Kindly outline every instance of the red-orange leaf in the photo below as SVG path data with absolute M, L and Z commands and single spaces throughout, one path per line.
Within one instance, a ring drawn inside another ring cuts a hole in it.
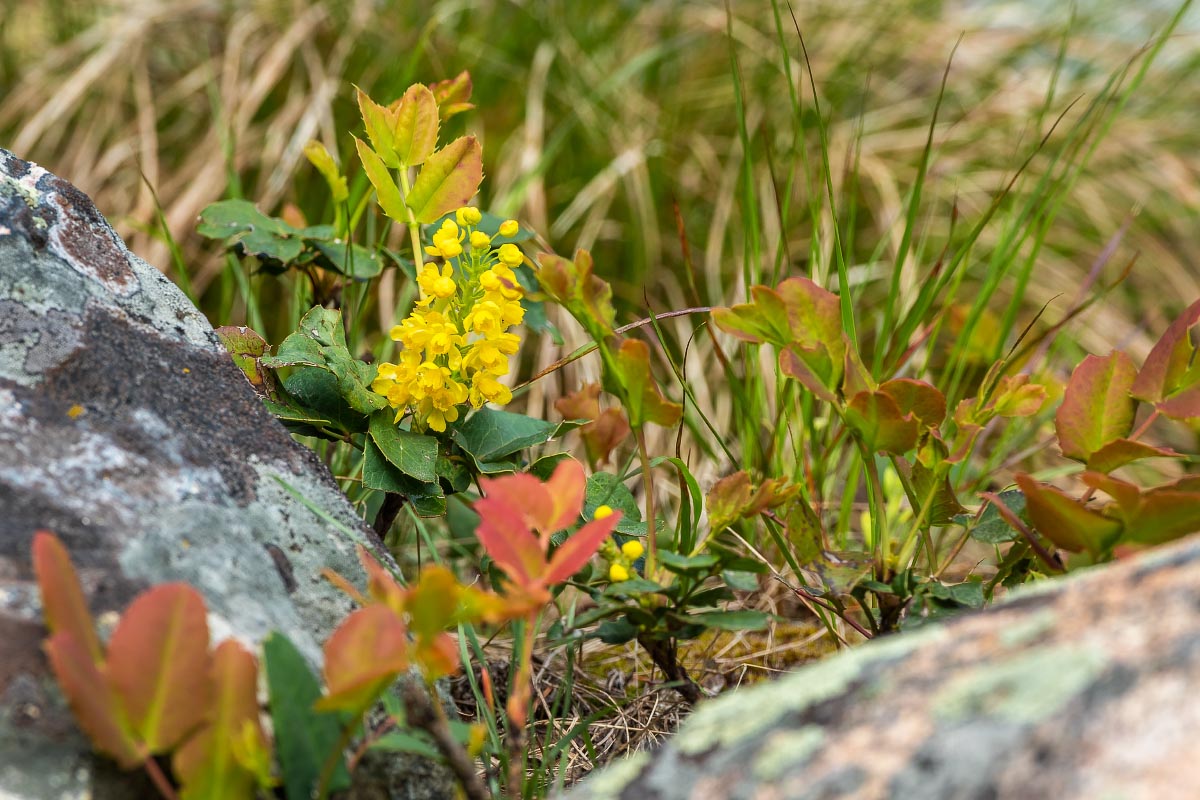
M 258 782 L 252 765 L 244 765 L 238 756 L 236 745 L 248 744 L 264 757 L 270 752 L 260 723 L 257 696 L 257 661 L 251 653 L 233 640 L 225 640 L 215 651 L 212 659 L 213 707 L 210 721 L 179 748 L 173 756 L 173 768 L 182 785 L 181 800 L 253 800 Z
M 1088 551 L 1094 555 L 1100 554 L 1117 540 L 1122 530 L 1121 522 L 1084 506 L 1070 496 L 1055 487 L 1035 481 L 1030 475 L 1017 473 L 1016 480 L 1026 499 L 1026 510 L 1035 528 L 1059 547 L 1072 552 Z
M 475 107 L 469 100 L 473 89 L 471 77 L 466 70 L 453 78 L 440 81 L 430 85 L 431 90 L 438 105 L 440 116 L 444 120 Z
M 406 628 L 402 620 L 385 605 L 371 605 L 353 612 L 329 638 L 324 649 L 324 673 L 328 694 L 315 705 L 318 710 L 344 710 L 354 712 L 363 711 L 408 665 L 408 640 Z
M 81 727 L 88 736 L 96 750 L 116 760 L 122 768 L 130 769 L 140 764 L 146 757 L 129 731 L 117 702 L 101 670 L 86 647 L 71 633 L 64 631 L 55 634 L 45 644 L 45 650 L 57 680 Z
M 37 531 L 34 536 L 32 547 L 32 561 L 42 595 L 43 613 L 47 626 L 52 634 L 68 633 L 82 646 L 96 665 L 103 664 L 103 653 L 75 571 L 65 547 L 55 535 L 46 531 Z
M 138 596 L 122 616 L 109 644 L 109 678 L 126 712 L 132 729 L 152 753 L 161 753 L 171 749 L 202 722 L 210 709 L 211 687 L 208 631 L 204 599 L 191 587 L 181 582 L 158 585 Z
M 1055 424 L 1061 450 L 1064 456 L 1087 463 L 1093 454 L 1112 443 L 1127 436 L 1132 427 L 1136 403 L 1129 393 L 1135 379 L 1136 369 L 1130 357 L 1121 351 L 1114 351 L 1106 357 L 1088 356 L 1075 368 L 1064 392 L 1063 401 L 1055 416 Z
M 519 587 L 532 588 L 538 585 L 538 580 L 545 564 L 545 550 L 526 522 L 523 513 L 512 506 L 508 500 L 497 495 L 482 498 L 473 505 L 481 520 L 476 531 L 476 535 L 484 549 L 496 563 Z

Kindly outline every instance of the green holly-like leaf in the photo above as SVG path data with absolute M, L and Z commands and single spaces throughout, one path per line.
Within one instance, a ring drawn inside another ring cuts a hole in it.
M 446 500 L 440 483 L 435 479 L 429 482 L 422 482 L 404 473 L 384 456 L 373 438 L 368 437 L 364 444 L 363 485 L 369 488 L 400 495 L 406 498 L 416 513 L 423 518 L 438 517 L 445 515 L 447 508 Z
M 299 257 L 303 249 L 303 242 L 297 230 L 283 221 L 263 214 L 249 201 L 237 199 L 217 202 L 206 207 L 201 213 L 197 231 L 200 235 L 221 240 L 229 247 L 239 247 L 244 254 L 285 263 L 293 261 Z
M 480 463 L 494 462 L 533 445 L 544 443 L 553 437 L 559 427 L 557 424 L 509 412 L 501 411 L 485 407 L 478 410 L 464 421 L 455 425 L 452 430 L 454 441 Z
M 472 135 L 455 140 L 430 156 L 426 161 L 407 196 L 406 201 L 418 221 L 425 224 L 431 223 L 443 215 L 467 204 L 477 191 L 483 177 L 481 147 Z
M 305 238 L 306 244 L 311 245 L 320 255 L 315 262 L 323 268 L 329 269 L 356 280 L 365 280 L 378 276 L 382 271 L 383 263 L 378 253 L 371 249 L 330 238 Z
M 369 423 L 369 434 L 384 457 L 403 473 L 423 483 L 431 483 L 437 481 L 436 467 L 438 456 L 438 442 L 436 438 L 400 429 L 394 422 L 394 413 L 389 409 L 384 409 L 371 415 Z
M 606 472 L 596 472 L 587 479 L 582 516 L 586 519 L 592 519 L 598 506 L 605 505 L 623 514 L 615 529 L 619 533 L 636 536 L 645 534 L 646 527 L 641 510 L 632 493 L 616 475 Z
M 988 504 L 973 527 L 970 527 L 974 518 L 973 514 L 960 513 L 952 518 L 954 523 L 970 528 L 970 536 L 979 541 L 990 544 L 1001 544 L 1019 539 L 1022 535 L 1008 523 L 993 504 Z M 1031 524 L 1027 517 L 1025 509 L 1025 495 L 1018 489 L 1011 489 L 999 493 L 998 496 L 1006 507 L 1027 524 Z

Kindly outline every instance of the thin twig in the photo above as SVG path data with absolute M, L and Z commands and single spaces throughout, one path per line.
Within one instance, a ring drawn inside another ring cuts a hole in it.
M 427 692 L 416 680 L 403 681 L 402 696 L 405 706 L 406 720 L 411 726 L 425 731 L 430 735 L 441 754 L 460 783 L 467 800 L 492 800 L 492 796 L 479 777 L 474 760 L 454 737 L 444 713 L 440 706 L 431 701 Z

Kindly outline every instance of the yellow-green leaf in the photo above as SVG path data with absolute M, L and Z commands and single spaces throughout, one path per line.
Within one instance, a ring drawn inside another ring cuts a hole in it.
M 436 147 L 439 127 L 438 105 L 431 90 L 422 84 L 413 84 L 396 103 L 392 112 L 395 119 L 393 140 L 396 157 L 402 167 L 421 165 L 433 154 Z
M 682 414 L 682 405 L 665 399 L 651 374 L 648 344 L 640 340 L 626 339 L 621 344 L 615 358 L 616 377 L 624 389 L 624 398 L 630 423 L 635 428 L 641 428 L 647 421 L 666 427 L 675 426 Z
M 483 177 L 481 148 L 473 135 L 457 139 L 431 155 L 425 162 L 407 197 L 407 204 L 413 211 L 418 221 L 424 224 L 431 224 L 442 216 L 467 204 L 478 189 Z
M 384 165 L 394 169 L 401 166 L 395 152 L 395 121 L 393 113 L 387 108 L 376 103 L 365 93 L 356 87 L 358 104 L 371 145 Z
M 1129 393 L 1137 373 L 1131 358 L 1121 351 L 1114 351 L 1106 357 L 1088 356 L 1075 368 L 1065 389 L 1062 403 L 1055 416 L 1055 425 L 1061 451 L 1066 457 L 1087 463 L 1096 452 L 1128 435 L 1132 427 L 1136 403 Z
M 357 150 L 365 171 L 376 192 L 379 204 L 387 216 L 398 222 L 408 222 L 408 215 L 401 194 L 385 163 L 377 153 L 356 137 L 355 141 Z
M 340 172 L 332 156 L 323 144 L 316 140 L 311 140 L 304 147 L 305 156 L 324 178 L 329 187 L 335 203 L 340 204 L 348 199 L 348 191 L 347 180 Z

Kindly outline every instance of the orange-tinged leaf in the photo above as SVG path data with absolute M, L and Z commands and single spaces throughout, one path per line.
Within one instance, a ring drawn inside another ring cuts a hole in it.
M 1155 404 L 1156 408 L 1167 417 L 1178 420 L 1192 420 L 1200 418 L 1200 383 L 1196 383 L 1178 391 L 1170 397 Z
M 790 331 L 790 341 L 804 349 L 822 347 L 838 370 L 843 359 L 845 346 L 841 324 L 840 302 L 836 295 L 822 288 L 808 278 L 795 277 L 784 280 L 775 290 L 785 305 Z
M 1122 540 L 1142 544 L 1161 544 L 1200 530 L 1200 477 L 1189 476 L 1173 483 L 1142 490 L 1132 483 L 1094 472 L 1085 472 L 1081 477 L 1085 483 L 1110 495 L 1116 502 L 1118 513 L 1124 524 Z
M 54 534 L 46 531 L 37 531 L 34 536 L 32 544 L 32 561 L 41 592 L 44 618 L 51 634 L 69 633 L 86 652 L 96 665 L 103 664 L 103 652 L 77 576 L 64 545 Z
M 716 482 L 706 495 L 705 504 L 710 526 L 715 532 L 723 529 L 739 519 L 753 517 L 768 509 L 780 506 L 792 499 L 799 492 L 799 486 L 790 484 L 784 479 L 767 479 L 761 482 L 757 488 L 752 485 L 749 473 L 740 470 Z
M 938 428 L 945 418 L 947 409 L 945 397 L 937 388 L 926 382 L 903 378 L 886 381 L 879 386 L 879 391 L 885 393 L 895 401 L 902 415 L 915 417 L 923 427 Z
M 744 341 L 758 344 L 769 343 L 782 347 L 791 343 L 793 337 L 788 308 L 779 292 L 765 286 L 753 286 L 751 290 L 752 302 L 713 310 L 712 317 L 718 328 Z
M 378 202 L 386 215 L 397 222 L 407 222 L 408 215 L 398 187 L 380 156 L 363 142 L 355 137 L 356 148 L 365 171 L 376 192 Z
M 1064 492 L 1050 485 L 1040 483 L 1027 474 L 1017 473 L 1016 480 L 1026 499 L 1026 511 L 1035 528 L 1059 547 L 1072 552 L 1087 551 L 1094 555 L 1099 555 L 1114 544 L 1123 530 L 1121 522 L 1084 506 Z
M 147 754 L 143 753 L 124 721 L 122 713 L 103 672 L 86 647 L 71 632 L 63 631 L 53 635 L 44 646 L 54 674 L 81 728 L 87 735 L 97 751 L 114 759 L 124 769 L 134 768 L 145 760 Z
M 682 406 L 664 398 L 651 373 L 649 346 L 641 340 L 625 339 L 616 354 L 614 369 L 617 379 L 623 387 L 629 421 L 634 428 L 640 428 L 649 421 L 665 427 L 672 427 L 678 422 L 682 414 Z
M 406 199 L 408 207 L 412 209 L 419 223 L 430 224 L 446 214 L 467 204 L 478 189 L 483 177 L 481 148 L 473 135 L 457 139 L 431 155 L 425 162 Z
M 433 92 L 423 84 L 413 84 L 396 103 L 392 112 L 394 119 L 393 139 L 396 157 L 402 167 L 415 166 L 424 163 L 436 148 L 439 126 L 438 106 Z
M 589 462 L 594 465 L 601 465 L 607 463 L 612 453 L 631 433 L 631 427 L 623 412 L 617 408 L 610 408 L 603 411 L 597 418 L 580 429 Z
M 1163 400 L 1195 383 L 1200 377 L 1193 359 L 1194 349 L 1189 334 L 1190 329 L 1200 321 L 1200 301 L 1196 301 L 1176 319 L 1172 323 L 1151 350 L 1133 384 L 1132 393 L 1135 398 L 1155 403 Z
M 564 419 L 571 420 L 594 420 L 600 415 L 599 396 L 601 389 L 600 383 L 586 383 L 578 390 L 568 394 L 556 400 L 554 404 L 555 408 Z
M 1004 417 L 1021 417 L 1032 416 L 1040 411 L 1046 400 L 1046 391 L 1044 386 L 1029 383 L 1029 376 L 1023 373 L 1001 379 L 990 405 L 994 415 Z
M 1184 456 L 1171 450 L 1152 446 L 1138 441 L 1122 438 L 1108 443 L 1090 455 L 1086 463 L 1089 470 L 1103 473 L 1107 473 L 1133 462 L 1144 459 L 1160 457 L 1179 458 Z
M 797 380 L 817 398 L 827 402 L 836 402 L 837 396 L 831 387 L 827 386 L 825 380 L 810 367 L 805 356 L 811 357 L 816 355 L 816 351 L 810 351 L 803 354 L 795 348 L 780 349 L 778 358 L 781 371 L 786 375 Z
M 456 674 L 460 667 L 458 647 L 454 638 L 447 633 L 441 632 L 431 637 L 418 640 L 414 652 L 414 658 L 419 664 L 424 677 L 431 681 Z
M 1114 351 L 1106 357 L 1088 356 L 1074 369 L 1065 390 L 1062 403 L 1055 416 L 1055 427 L 1063 456 L 1087 463 L 1093 454 L 1112 443 L 1127 436 L 1132 427 L 1137 402 L 1129 395 L 1137 370 L 1129 356 L 1120 351 Z
M 387 108 L 376 103 L 364 92 L 356 87 L 357 100 L 371 146 L 383 165 L 394 169 L 400 167 L 400 163 L 395 154 L 395 139 L 394 135 L 395 123 L 394 116 Z M 362 146 L 359 150 L 361 156 Z
M 511 505 L 509 500 L 498 495 L 485 497 L 475 502 L 474 508 L 481 518 L 476 535 L 484 549 L 504 572 L 520 587 L 527 588 L 536 587 L 545 565 L 545 549 L 528 525 L 521 511 Z
M 213 653 L 211 674 L 214 687 L 212 713 L 207 724 L 175 751 L 172 762 L 174 773 L 182 782 L 181 800 L 253 800 L 259 780 L 254 770 L 247 767 L 234 751 L 238 746 L 247 752 L 270 752 L 261 726 L 257 697 L 257 661 L 251 653 L 233 640 L 225 640 Z
M 151 588 L 137 597 L 122 616 L 109 644 L 108 668 L 110 681 L 125 709 L 131 728 L 153 754 L 171 749 L 203 722 L 210 708 L 211 689 L 208 629 L 204 601 L 197 591 L 184 583 L 168 583 Z
M 438 105 L 440 116 L 444 120 L 475 107 L 469 100 L 473 89 L 472 81 L 469 72 L 464 71 L 453 78 L 440 81 L 430 85 L 431 90 Z
M 387 606 L 397 615 L 401 614 L 405 611 L 406 591 L 395 579 L 391 573 L 386 569 L 369 553 L 365 547 L 360 544 L 356 547 L 359 560 L 368 578 L 367 590 L 370 598 Z
M 383 605 L 370 605 L 354 612 L 337 628 L 326 643 L 324 650 L 325 661 L 324 670 L 327 694 L 314 706 L 319 710 L 363 711 L 408 665 L 408 640 L 406 627 L 400 617 Z
M 861 392 L 851 399 L 844 412 L 847 425 L 855 431 L 871 451 L 881 451 L 900 455 L 916 447 L 919 433 L 919 426 L 915 417 L 903 415 L 895 400 L 889 395 L 882 392 Z
M 622 514 L 618 510 L 606 518 L 592 520 L 566 539 L 555 551 L 543 579 L 546 585 L 552 585 L 565 581 L 581 569 L 597 551 L 619 522 Z
M 544 493 L 550 503 L 545 510 L 539 509 L 538 525 L 539 529 L 548 532 L 558 531 L 571 525 L 580 515 L 583 505 L 586 486 L 586 476 L 582 466 L 572 458 L 566 458 L 557 465 L 551 476 L 544 484 Z

